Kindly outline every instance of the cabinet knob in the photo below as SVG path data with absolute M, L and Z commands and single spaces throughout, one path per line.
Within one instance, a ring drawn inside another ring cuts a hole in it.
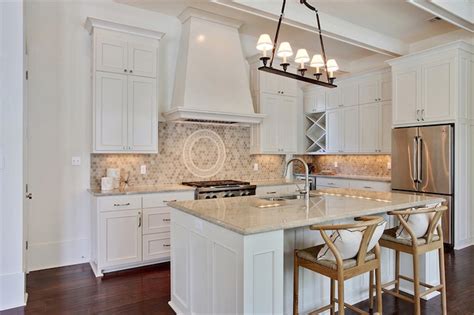
M 128 71 L 131 73 L 133 73 L 133 70 Z
M 127 72 L 127 69 L 124 69 L 124 72 Z

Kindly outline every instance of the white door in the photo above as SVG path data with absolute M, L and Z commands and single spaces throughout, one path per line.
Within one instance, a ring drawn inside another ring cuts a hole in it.
M 379 83 L 378 78 L 370 78 L 372 79 L 367 79 L 360 82 L 359 85 L 359 104 L 365 104 L 372 103 L 378 101 L 379 95 Z
M 326 93 L 326 105 L 327 109 L 333 109 L 338 107 L 342 105 L 341 98 L 340 88 L 334 88 L 333 89 L 329 89 Z
M 342 116 L 343 124 L 342 122 L 343 138 L 343 152 L 358 152 L 359 148 L 359 106 L 354 107 L 345 108 L 342 110 L 343 114 Z
M 127 75 L 102 72 L 96 72 L 95 93 L 95 114 L 94 135 L 95 144 L 94 151 L 100 152 L 107 151 L 122 151 L 126 150 L 127 144 Z
M 393 73 L 394 80 L 393 85 L 393 123 L 395 124 L 416 123 L 418 117 L 417 112 L 420 106 L 420 67 L 398 70 Z
M 383 102 L 381 105 L 381 118 L 380 120 L 381 124 L 380 141 L 379 148 L 380 152 L 387 153 L 391 153 L 391 147 L 392 125 L 392 106 L 391 102 Z
M 112 211 L 100 213 L 99 231 L 99 252 L 101 257 L 99 258 L 101 267 L 117 266 L 123 264 L 134 263 L 142 261 L 142 243 L 141 210 L 121 210 L 119 211 Z
M 454 61 L 450 59 L 445 60 L 439 60 L 422 66 L 422 103 L 421 110 L 422 120 L 431 122 L 442 121 L 451 121 L 454 117 L 454 102 L 455 88 Z
M 158 233 L 154 234 L 143 235 L 143 262 L 154 260 L 160 260 L 169 259 L 171 246 L 170 239 L 170 233 Z
M 168 232 L 170 231 L 170 207 L 159 207 L 157 208 L 151 208 L 143 210 L 143 234 L 150 234 Z
M 105 36 L 98 36 L 96 40 L 96 70 L 101 71 L 111 72 L 118 73 L 128 73 L 129 70 L 128 65 L 128 45 L 126 41 L 118 37 L 115 37 L 111 35 Z
M 381 100 L 381 101 L 385 101 L 393 99 L 392 98 L 392 82 L 391 73 L 384 73 L 381 75 L 379 90 L 380 94 L 379 96 Z
M 278 129 L 278 139 L 279 145 L 284 153 L 295 153 L 297 150 L 297 102 L 296 97 L 284 96 L 280 98 L 280 109 L 278 114 L 279 120 Z
M 280 105 L 280 96 L 270 94 L 262 93 L 260 99 L 260 107 L 261 113 L 267 114 L 260 125 L 260 131 L 261 151 L 268 153 L 277 153 L 280 149 L 278 141 L 278 131 L 281 126 L 279 126 L 279 120 L 278 113 Z
M 259 71 L 260 79 L 260 86 L 261 92 L 269 93 L 274 94 L 281 94 L 277 92 L 281 91 L 280 90 L 280 85 L 279 80 L 277 75 L 261 71 Z
M 316 104 L 316 94 L 314 90 L 310 91 L 308 91 L 304 93 L 303 102 L 304 108 L 304 112 L 307 113 L 311 113 L 315 112 Z
M 157 152 L 158 148 L 158 126 L 156 90 L 156 79 L 134 76 L 128 76 L 128 144 L 127 149 L 133 151 Z
M 342 134 L 343 130 L 342 121 L 342 110 L 330 110 L 332 111 L 327 111 L 326 115 L 327 123 L 327 152 L 338 152 L 342 151 Z
M 374 103 L 370 104 L 362 105 L 360 107 L 359 125 L 360 135 L 360 152 L 368 153 L 373 152 L 377 152 L 379 148 L 380 119 L 380 103 Z
M 278 76 L 278 81 L 279 86 L 278 90 L 281 91 L 281 94 L 287 96 L 297 96 L 297 85 L 296 80 L 280 76 Z
M 135 75 L 156 78 L 157 70 L 157 50 L 156 46 L 131 43 L 129 43 L 128 50 L 128 60 L 129 72 Z
M 341 95 L 341 104 L 346 107 L 349 106 L 353 106 L 358 105 L 358 95 L 359 91 L 358 88 L 358 84 L 354 82 L 346 82 L 346 83 L 340 85 Z

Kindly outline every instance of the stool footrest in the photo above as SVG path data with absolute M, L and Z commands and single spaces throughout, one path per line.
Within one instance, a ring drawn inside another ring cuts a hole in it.
M 309 312 L 308 314 L 318 314 L 324 312 L 333 308 L 333 306 L 329 304 L 329 305 L 324 306 L 320 308 Z
M 431 293 L 435 291 L 441 291 L 441 290 L 444 286 L 440 284 L 441 285 L 433 286 L 427 290 L 421 293 L 420 296 L 421 297 L 422 297 Z
M 382 290 L 383 292 L 391 295 L 406 301 L 409 302 L 414 303 L 414 299 L 401 294 L 396 292 L 394 292 L 390 290 L 383 288 Z
M 408 277 L 401 275 L 399 275 L 399 278 L 413 283 L 414 281 L 414 280 Z M 434 286 L 420 281 L 419 284 L 424 287 L 429 288 L 433 288 Z
M 344 306 L 349 309 L 360 314 L 367 315 L 371 314 L 370 313 L 363 310 L 350 304 L 346 303 L 344 303 Z M 337 303 L 339 302 L 338 299 L 335 299 L 336 304 Z

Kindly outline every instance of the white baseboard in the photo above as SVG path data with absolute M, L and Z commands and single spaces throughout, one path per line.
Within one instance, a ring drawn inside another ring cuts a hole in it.
M 29 245 L 27 261 L 28 271 L 32 271 L 58 267 L 83 263 L 88 263 L 90 259 L 90 240 L 85 238 L 83 239 L 70 240 L 57 242 L 37 243 L 30 243 Z
M 460 250 L 470 246 L 473 246 L 474 244 L 474 238 L 470 238 L 466 239 L 459 241 L 456 242 L 455 245 L 454 249 L 456 250 Z
M 0 275 L 0 292 L 2 293 L 0 296 L 0 311 L 18 307 L 25 306 L 25 275 L 22 271 L 21 273 L 7 274 Z

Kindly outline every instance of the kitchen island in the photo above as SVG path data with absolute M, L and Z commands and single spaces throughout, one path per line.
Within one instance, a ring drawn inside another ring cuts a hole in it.
M 303 199 L 285 199 L 261 197 L 243 197 L 207 200 L 182 201 L 169 203 L 171 207 L 171 307 L 179 314 L 199 313 L 208 314 L 230 313 L 235 314 L 276 314 L 291 313 L 292 305 L 293 249 L 313 246 L 322 243 L 319 232 L 309 230 L 308 226 L 330 222 L 339 223 L 359 216 L 379 214 L 384 216 L 389 211 L 440 203 L 444 199 L 407 194 L 341 189 L 325 189 L 311 192 L 309 203 Z M 305 270 L 301 272 L 300 287 L 301 303 L 299 307 L 301 314 L 328 303 L 329 280 Z M 346 288 L 346 301 L 352 303 L 366 299 L 368 295 L 368 277 L 358 277 L 348 281 Z M 427 257 L 421 260 L 425 282 L 437 281 L 436 257 Z M 382 281 L 388 281 L 393 275 L 393 256 L 385 250 L 382 254 Z M 402 272 L 411 273 L 402 267 Z

